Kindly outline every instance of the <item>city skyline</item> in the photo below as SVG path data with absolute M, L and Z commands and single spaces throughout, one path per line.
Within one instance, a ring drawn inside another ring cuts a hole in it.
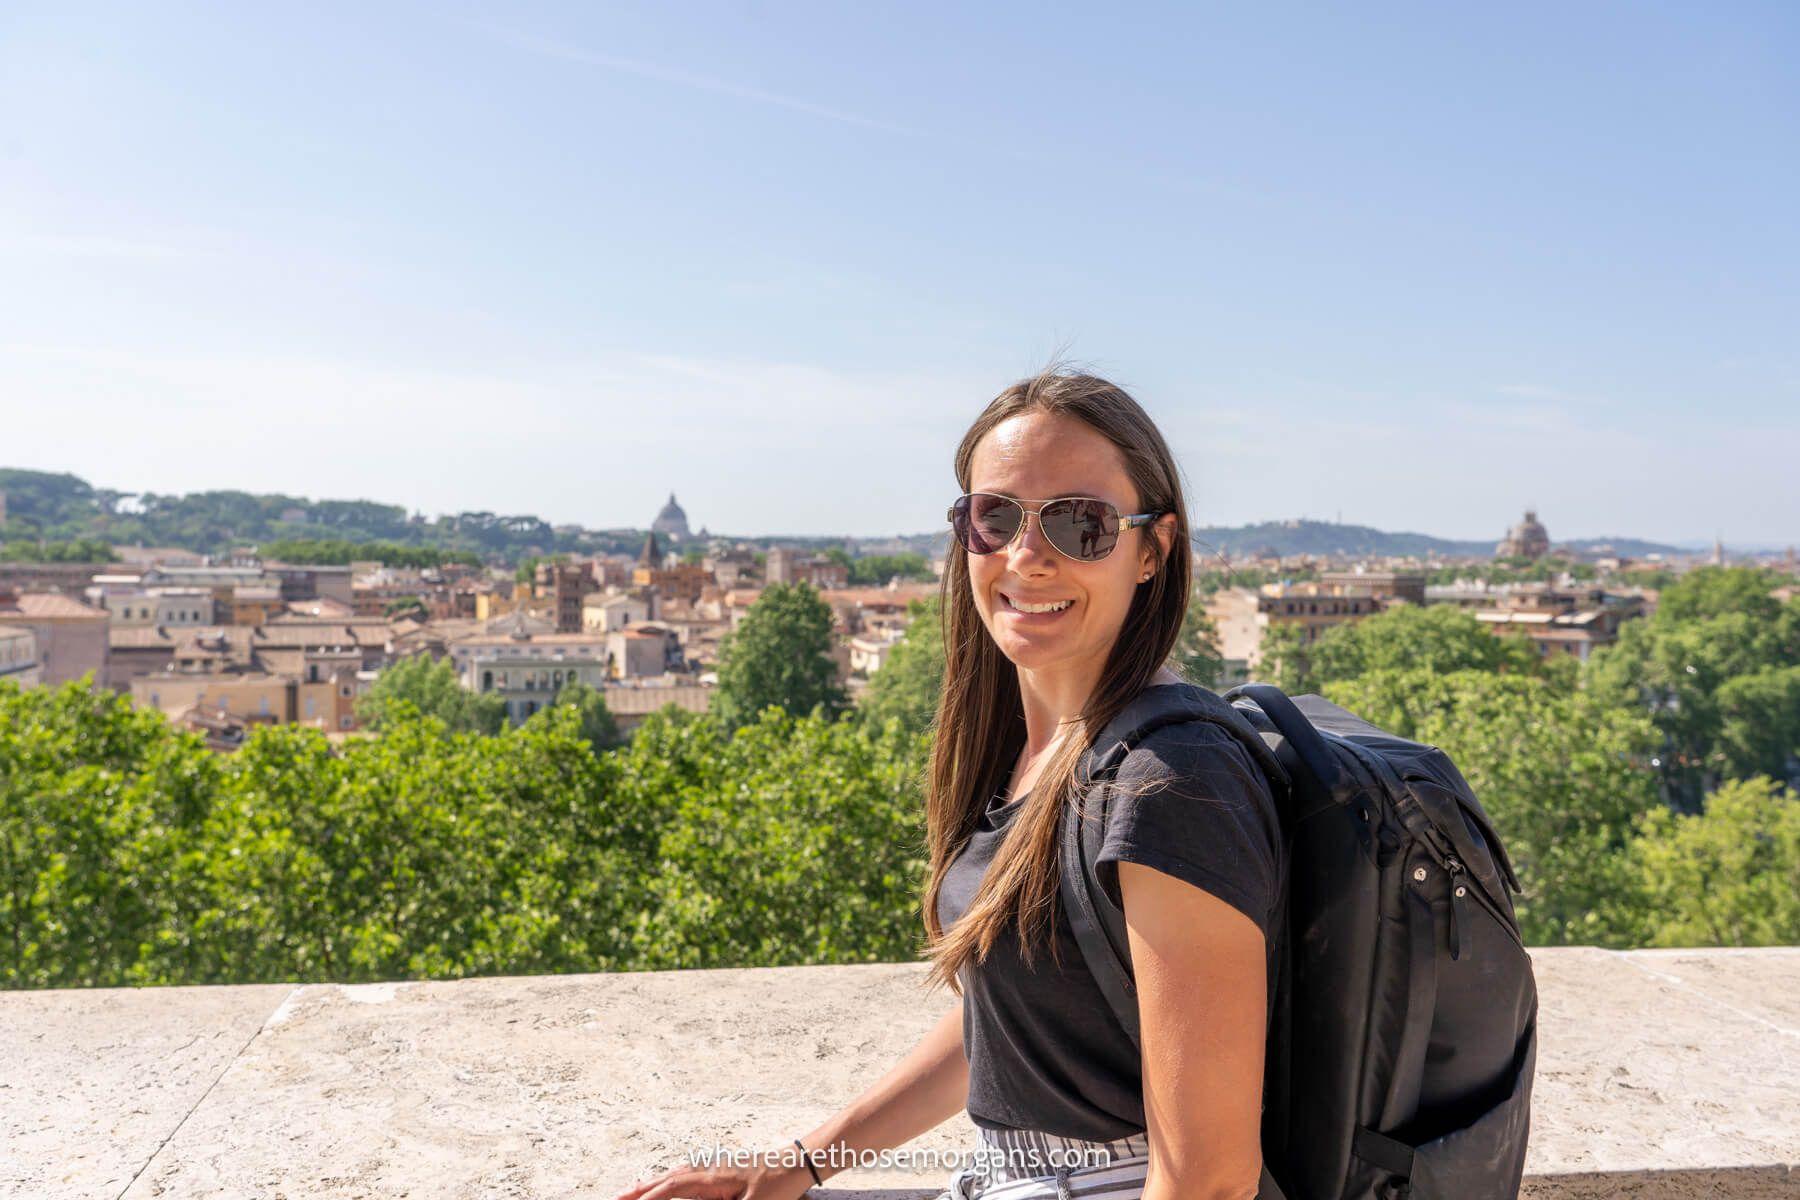
M 689 519 L 690 535 L 679 544 L 698 544 L 703 529 L 707 540 L 828 540 L 840 538 L 867 543 L 948 535 L 948 525 L 938 529 L 894 530 L 876 533 L 765 531 L 737 529 L 712 529 L 704 519 Z M 1725 540 L 1721 535 L 1699 541 L 1682 541 L 1660 538 L 1653 532 L 1617 530 L 1602 532 L 1557 533 L 1554 544 L 1603 542 L 1609 540 L 1657 543 L 1687 551 L 1709 550 L 1720 540 L 1727 552 L 1758 554 L 1779 553 L 1792 549 L 1794 542 L 1766 543 Z M 1498 541 L 1496 537 L 1457 538 L 1422 527 L 1385 529 L 1344 520 L 1341 515 L 1300 514 L 1288 516 L 1270 516 L 1226 528 L 1190 518 L 1193 529 L 1218 528 L 1246 529 L 1300 523 L 1373 529 L 1383 534 L 1398 536 L 1422 536 L 1445 541 L 1482 543 Z M 555 529 L 575 525 L 593 533 L 648 532 L 661 514 L 648 519 L 599 525 L 570 520 L 552 514 L 514 509 L 475 509 L 465 506 L 440 512 L 409 509 L 409 515 L 429 521 L 474 512 L 489 512 L 496 516 L 537 518 Z M 310 504 L 365 503 L 404 508 L 408 507 L 376 495 L 331 496 L 275 492 L 262 495 L 281 495 Z M 141 512 L 136 493 L 109 488 L 103 481 L 82 480 L 97 490 L 122 494 L 117 510 L 122 516 Z M 200 490 L 146 489 L 147 493 L 181 497 Z M 669 492 L 665 503 L 678 503 L 678 492 Z M 1526 505 L 1522 512 L 1536 514 L 1536 506 Z M 257 493 L 243 488 L 222 490 Z M 0 473 L 13 465 L 0 463 Z M 7 494 L 0 487 L 0 502 Z
M 1186 472 L 1195 523 L 1233 526 L 1298 514 L 1462 540 L 1495 539 L 1533 503 L 1556 535 L 1778 546 L 1800 539 L 1800 492 L 1791 482 L 1800 415 L 1800 235 L 1786 210 L 1800 178 L 1789 144 L 1800 109 L 1790 82 L 1800 16 L 1786 6 L 1337 10 L 1270 6 L 1223 14 L 1144 6 L 1097 19 L 1020 7 L 875 9 L 717 6 L 697 20 L 653 6 L 516 5 L 501 24 L 425 5 L 277 9 L 18 6 L 0 17 L 0 268 L 29 285 L 0 292 L 0 460 L 128 491 L 240 490 L 378 499 L 431 513 L 490 509 L 606 529 L 645 520 L 638 498 L 680 493 L 696 523 L 870 539 L 933 530 L 955 488 L 950 459 L 963 429 L 1000 388 L 1063 352 L 1128 387 L 1162 427 Z

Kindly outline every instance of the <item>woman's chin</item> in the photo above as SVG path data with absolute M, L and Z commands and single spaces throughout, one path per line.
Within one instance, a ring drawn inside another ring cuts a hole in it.
M 1067 659 L 1069 655 L 1067 647 L 1062 644 L 1062 639 L 1051 636 L 1036 636 L 1015 633 L 997 639 L 997 643 L 1005 656 L 1020 670 L 1043 670 Z

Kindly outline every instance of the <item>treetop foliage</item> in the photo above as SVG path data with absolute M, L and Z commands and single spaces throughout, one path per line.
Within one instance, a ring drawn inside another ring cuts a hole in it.
M 846 707 L 846 696 L 836 681 L 837 666 L 833 658 L 833 610 L 809 583 L 800 582 L 766 586 L 744 615 L 741 625 L 726 636 L 720 648 L 719 681 L 711 709 L 729 729 L 752 723 L 766 707 L 773 706 L 798 715 L 819 708 L 831 719 Z

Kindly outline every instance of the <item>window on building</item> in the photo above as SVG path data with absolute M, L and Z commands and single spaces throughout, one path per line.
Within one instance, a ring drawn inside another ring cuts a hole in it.
M 351 685 L 340 685 L 340 696 L 346 698 L 352 697 L 353 689 Z
M 353 724 L 353 717 L 349 715 L 340 716 L 340 728 L 344 730 L 348 730 L 352 728 Z
M 483 681 L 482 690 L 485 692 L 491 691 L 493 687 L 493 672 L 490 670 L 483 673 Z
M 259 715 L 266 716 L 270 715 L 270 705 L 267 695 L 259 697 L 258 709 Z
M 315 698 L 308 694 L 304 699 L 304 714 L 307 718 L 311 718 L 315 716 L 316 712 Z

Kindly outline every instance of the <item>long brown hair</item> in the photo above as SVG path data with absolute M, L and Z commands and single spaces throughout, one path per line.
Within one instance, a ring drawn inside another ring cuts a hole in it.
M 1016 925 L 1027 965 L 1040 938 L 1050 941 L 1052 961 L 1058 961 L 1054 938 L 1048 937 L 1058 890 L 1057 834 L 1060 815 L 1073 796 L 1080 757 L 1109 721 L 1146 686 L 1169 657 L 1183 624 L 1191 588 L 1191 545 L 1187 512 L 1177 463 L 1153 421 L 1125 391 L 1099 377 L 1053 367 L 1006 389 L 991 402 L 964 434 L 955 455 L 955 474 L 963 492 L 971 489 L 971 462 L 980 440 L 999 423 L 1023 413 L 1041 412 L 1080 420 L 1115 444 L 1138 494 L 1139 511 L 1173 512 L 1176 533 L 1158 571 L 1136 591 L 1119 635 L 1075 729 L 1069 729 L 1042 770 L 964 914 L 947 934 L 938 920 L 938 899 L 945 872 L 969 841 L 983 808 L 999 789 L 1025 742 L 1026 731 L 1017 670 L 989 635 L 972 596 L 966 550 L 952 539 L 941 588 L 946 667 L 927 778 L 926 820 L 930 870 L 922 907 L 932 968 L 926 980 L 960 990 L 958 975 L 968 960 L 982 961 L 1007 922 Z M 1152 527 L 1140 526 L 1139 536 L 1155 537 Z

